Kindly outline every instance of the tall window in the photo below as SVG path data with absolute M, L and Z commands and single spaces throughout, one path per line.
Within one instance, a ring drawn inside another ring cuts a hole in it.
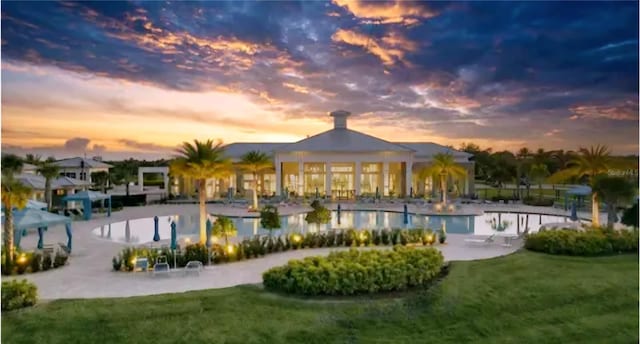
M 379 163 L 362 163 L 361 168 L 361 194 L 375 194 L 377 187 L 380 194 L 382 194 L 383 190 L 382 179 L 382 165 Z
M 325 191 L 325 175 L 326 163 L 304 163 L 304 194 L 315 194 L 317 190 L 317 192 L 324 195 Z
M 345 198 L 350 198 L 354 196 L 355 190 L 355 174 L 354 176 L 355 167 L 355 163 L 331 163 L 331 189 L 332 197 Z
M 287 191 L 291 193 L 297 194 L 298 190 L 298 185 L 300 184 L 299 177 L 298 162 L 282 162 L 282 190 L 283 194 Z
M 402 163 L 389 163 L 389 196 L 400 196 L 404 194 L 403 183 L 404 177 L 402 171 Z

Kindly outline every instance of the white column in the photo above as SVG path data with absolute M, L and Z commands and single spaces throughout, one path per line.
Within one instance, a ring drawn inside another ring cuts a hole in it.
M 170 193 L 169 186 L 169 178 L 168 173 L 163 173 L 164 185 L 164 190 L 167 195 L 171 194 Z
M 383 161 L 383 196 L 388 196 L 389 194 L 389 163 L 385 161 L 384 163 Z
M 299 160 L 298 163 L 298 192 L 297 192 L 299 196 L 303 196 L 304 192 L 304 165 L 303 161 Z
M 360 196 L 361 192 L 361 162 L 356 160 L 355 165 L 355 190 L 356 196 Z
M 143 192 L 143 173 L 142 169 L 139 168 L 138 171 L 138 184 L 140 192 Z
M 412 161 L 407 161 L 406 163 L 405 180 L 406 188 L 405 193 L 405 197 L 409 197 L 411 188 L 412 186 Z
M 275 163 L 276 191 L 275 189 L 276 193 L 277 196 L 281 196 L 282 190 L 282 175 L 281 162 L 277 159 L 276 159 Z
M 331 190 L 332 184 L 331 186 L 332 176 L 331 169 L 331 165 L 330 161 L 325 163 L 326 168 L 325 177 L 325 193 L 327 196 L 331 196 Z

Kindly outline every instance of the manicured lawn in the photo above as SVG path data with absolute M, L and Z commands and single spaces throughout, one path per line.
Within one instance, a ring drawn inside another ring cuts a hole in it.
M 80 301 L 58 301 L 2 316 L 2 343 L 429 343 L 638 343 L 638 255 L 632 255 L 598 258 L 574 258 L 522 252 L 507 257 L 482 261 L 453 263 L 449 276 L 439 285 L 426 292 L 413 292 L 390 298 L 327 299 L 304 300 L 271 294 L 251 286 L 160 296 Z

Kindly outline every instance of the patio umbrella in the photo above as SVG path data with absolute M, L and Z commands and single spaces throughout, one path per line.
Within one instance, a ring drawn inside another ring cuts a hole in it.
M 69 251 L 70 252 L 71 252 L 72 246 L 72 234 L 71 223 L 66 223 L 65 225 L 66 233 L 68 237 L 67 247 Z
M 380 187 L 376 186 L 375 197 L 377 199 L 379 199 L 379 188 Z
M 160 240 L 159 231 L 159 218 L 156 216 L 154 216 L 154 232 L 153 241 L 157 242 L 158 241 Z
M 177 239 L 176 226 L 175 222 L 171 222 L 171 226 L 170 224 L 171 230 L 171 241 L 170 246 L 171 244 L 171 249 L 174 250 L 177 248 Z
M 409 220 L 408 222 L 408 208 L 406 204 L 404 206 L 404 212 L 403 217 L 405 226 L 407 223 L 408 225 Z
M 209 248 L 211 247 L 211 234 L 212 224 L 210 219 L 207 219 L 206 224 L 206 247 Z
M 341 206 L 342 205 L 338 204 L 337 209 L 337 223 L 340 224 L 341 222 Z
M 570 220 L 575 222 L 576 221 L 580 220 L 579 219 L 577 215 L 577 211 L 575 202 L 574 201 L 571 205 L 571 211 Z
M 129 220 L 126 221 L 125 230 L 125 240 L 126 242 L 130 242 L 131 240 L 131 233 Z
M 410 190 L 410 198 L 413 198 L 413 187 L 411 187 Z
M 284 196 L 285 200 L 288 200 L 289 196 L 289 190 L 287 186 L 285 189 L 285 194 Z
M 38 232 L 39 240 L 38 239 L 37 247 L 38 249 L 42 249 L 43 247 L 43 233 L 44 229 L 43 227 L 39 227 L 37 228 Z
M 318 199 L 319 197 L 319 192 L 318 187 L 316 187 L 315 194 L 315 198 Z

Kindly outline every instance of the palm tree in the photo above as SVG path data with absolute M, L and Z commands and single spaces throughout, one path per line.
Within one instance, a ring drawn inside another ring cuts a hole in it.
M 580 178 L 587 177 L 590 185 L 593 186 L 596 176 L 607 173 L 609 169 L 613 167 L 613 161 L 611 157 L 609 149 L 603 145 L 598 145 L 588 148 L 580 148 L 577 155 L 567 163 L 568 167 L 555 173 L 550 178 L 551 181 L 566 181 L 572 178 Z M 599 226 L 599 212 L 598 195 L 597 191 L 592 189 L 592 222 L 593 226 Z
M 4 246 L 6 254 L 7 263 L 11 264 L 14 256 L 14 236 L 13 213 L 13 209 L 24 209 L 31 194 L 31 189 L 21 183 L 12 177 L 4 176 L 2 179 L 2 192 L 1 199 L 5 208 L 4 239 Z
M 623 177 L 598 176 L 593 183 L 593 192 L 596 192 L 602 200 L 606 203 L 608 216 L 607 225 L 608 227 L 612 227 L 617 220 L 617 215 L 616 210 L 618 206 L 628 204 L 633 198 L 635 194 L 635 189 L 633 184 Z
M 38 165 L 41 161 L 41 156 L 36 154 L 37 155 L 31 154 L 26 154 L 24 161 L 24 162 L 29 164 Z
M 203 245 L 206 241 L 206 180 L 210 178 L 217 178 L 229 175 L 232 170 L 231 161 L 224 156 L 224 149 L 220 140 L 216 143 L 210 139 L 205 142 L 194 140 L 194 144 L 187 142 L 183 142 L 182 147 L 177 150 L 178 155 L 170 165 L 171 174 L 196 180 L 198 184 L 200 223 L 200 240 Z
M 91 174 L 91 179 L 93 182 L 95 187 L 100 189 L 102 193 L 106 193 L 106 188 L 110 177 L 108 173 L 104 171 L 98 171 L 100 172 L 95 172 Z
M 130 195 L 129 185 L 137 180 L 137 174 L 138 162 L 133 159 L 128 159 L 118 163 L 115 167 L 113 172 L 110 176 L 111 181 L 116 185 L 120 185 L 125 184 L 126 192 L 126 196 Z
M 42 162 L 38 162 L 37 172 L 45 178 L 45 201 L 47 204 L 47 209 L 50 211 L 52 207 L 52 188 L 51 186 L 52 180 L 58 177 L 60 172 L 59 166 L 55 165 L 49 160 Z
M 271 159 L 269 155 L 263 152 L 257 151 L 251 151 L 243 155 L 239 164 L 238 165 L 244 170 L 251 173 L 253 176 L 253 194 L 252 209 L 258 209 L 257 188 L 258 178 L 258 174 L 274 167 Z M 262 185 L 262 193 L 264 190 L 264 185 Z
M 521 178 L 526 175 L 527 185 L 526 183 L 527 194 L 527 198 L 529 195 L 530 185 L 529 180 L 529 176 L 528 169 L 529 159 L 531 155 L 531 151 L 527 148 L 523 147 L 516 153 L 517 165 L 517 171 L 516 184 L 517 194 L 520 198 L 520 188 Z
M 542 185 L 545 179 L 549 176 L 549 172 L 547 166 L 542 163 L 538 163 L 531 166 L 531 168 L 530 173 L 533 180 L 536 181 L 539 187 L 539 199 L 542 199 L 543 194 Z
M 445 205 L 447 202 L 447 181 L 449 178 L 456 179 L 464 178 L 467 174 L 467 170 L 461 165 L 455 162 L 453 155 L 449 154 L 439 153 L 434 156 L 433 161 L 430 166 L 427 167 L 420 171 L 420 178 L 423 179 L 430 175 L 440 179 L 440 186 L 442 193 L 442 201 Z

